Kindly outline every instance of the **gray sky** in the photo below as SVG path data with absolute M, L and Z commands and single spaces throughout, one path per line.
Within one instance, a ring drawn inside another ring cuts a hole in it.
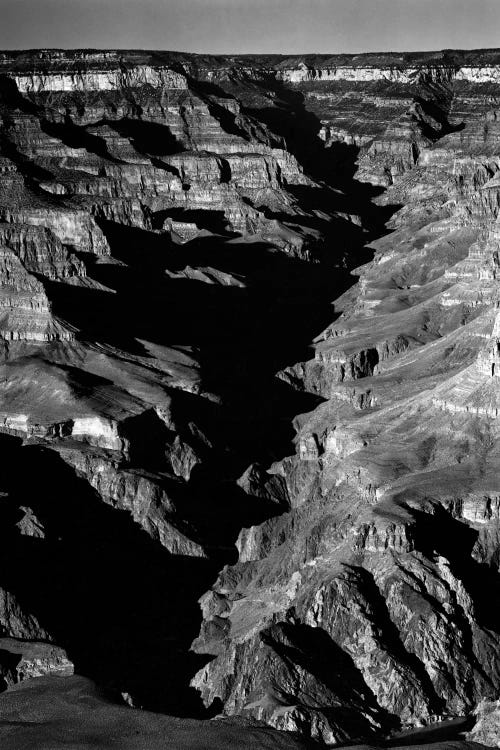
M 425 50 L 447 48 L 475 48 L 500 46 L 500 0 L 0 0 L 0 49 L 15 49 L 41 47 L 75 47 L 164 49 L 214 53 L 277 52 L 281 53 Z

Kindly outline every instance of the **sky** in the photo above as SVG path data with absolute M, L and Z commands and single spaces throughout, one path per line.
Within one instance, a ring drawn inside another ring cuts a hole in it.
M 46 47 L 73 48 L 133 48 L 220 53 L 335 53 L 342 52 L 436 50 L 446 48 L 470 49 L 500 46 L 500 0 L 0 0 L 0 49 L 22 49 Z

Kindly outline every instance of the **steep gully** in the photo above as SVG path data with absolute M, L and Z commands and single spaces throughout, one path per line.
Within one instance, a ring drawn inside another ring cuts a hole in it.
M 252 463 L 265 467 L 293 452 L 293 417 L 316 406 L 320 399 L 296 391 L 275 377 L 277 371 L 305 356 L 312 338 L 332 320 L 331 300 L 355 282 L 349 271 L 371 256 L 363 249 L 366 241 L 381 231 L 374 226 L 375 211 L 370 217 L 370 235 L 331 229 L 337 245 L 350 249 L 340 268 L 325 261 L 315 264 L 278 254 L 262 242 L 238 248 L 237 257 L 220 236 L 200 239 L 166 253 L 164 237 L 105 221 L 100 223 L 115 259 L 125 262 L 123 266 L 88 266 L 88 275 L 116 291 L 111 303 L 105 294 L 85 289 L 58 289 L 45 282 L 54 314 L 77 328 L 84 339 L 111 344 L 134 353 L 137 340 L 188 344 L 198 350 L 204 387 L 218 394 L 221 403 L 207 407 L 205 418 L 227 450 L 193 470 L 182 497 L 185 512 L 195 518 L 203 537 L 213 545 L 211 560 L 171 559 L 138 530 L 125 512 L 104 508 L 84 481 L 77 479 L 64 463 L 42 448 L 22 448 L 15 438 L 2 438 L 7 470 L 2 488 L 16 505 L 28 505 L 51 530 L 52 541 L 26 538 L 2 545 L 2 585 L 29 604 L 29 609 L 68 653 L 78 673 L 131 694 L 138 706 L 175 715 L 201 717 L 215 713 L 217 706 L 207 713 L 189 682 L 205 660 L 188 651 L 201 626 L 198 601 L 223 565 L 236 561 L 234 543 L 241 527 L 260 523 L 277 510 L 263 499 L 260 509 L 235 482 Z M 248 288 L 211 286 L 194 280 L 170 281 L 163 271 L 209 265 L 244 278 Z M 130 462 L 155 471 L 155 439 L 149 434 L 149 443 Z M 308 199 L 317 206 L 322 193 L 329 189 L 317 187 Z M 51 497 L 50 510 L 36 505 L 36 496 Z M 343 188 L 358 206 L 353 182 Z M 208 225 L 201 210 L 195 217 L 200 227 Z M 387 210 L 381 210 L 380 228 Z
M 77 56 L 69 64 L 72 91 L 60 94 L 56 63 L 39 90 L 27 87 L 38 85 L 29 60 L 14 61 L 18 84 L 3 79 L 2 154 L 11 190 L 2 204 L 6 246 L 20 252 L 13 225 L 41 225 L 79 236 L 51 241 L 50 274 L 41 263 L 40 236 L 35 260 L 25 245 L 20 256 L 34 281 L 5 276 L 10 318 L 4 324 L 6 401 L 33 409 L 35 427 L 22 439 L 18 412 L 5 418 L 3 491 L 1 589 L 15 596 L 14 604 L 3 594 L 2 629 L 11 637 L 51 640 L 65 648 L 77 672 L 124 694 L 134 705 L 185 717 L 246 713 L 280 728 L 335 742 L 462 713 L 474 704 L 468 675 L 454 675 L 461 699 L 405 638 L 404 609 L 443 614 L 461 604 L 461 640 L 449 661 L 472 671 L 480 694 L 493 695 L 485 669 L 494 637 L 481 634 L 482 659 L 474 653 L 475 627 L 499 633 L 487 595 L 499 587 L 494 566 L 484 578 L 486 556 L 470 560 L 446 541 L 453 536 L 474 551 L 479 535 L 432 500 L 425 506 L 376 508 L 382 528 L 364 517 L 364 502 L 373 505 L 374 488 L 347 456 L 367 446 L 373 437 L 338 424 L 340 438 L 324 436 L 322 408 L 338 408 L 336 358 L 309 362 L 311 341 L 334 323 L 333 299 L 351 294 L 352 270 L 370 261 L 391 217 L 408 198 L 397 186 L 419 163 L 421 151 L 438 155 L 441 140 L 460 136 L 465 122 L 449 117 L 453 97 L 448 82 L 428 72 L 421 76 L 417 94 L 412 85 L 368 83 L 367 99 L 389 99 L 398 112 L 380 115 L 385 135 L 370 133 L 367 143 L 334 135 L 335 123 L 308 110 L 315 92 L 290 86 L 274 73 L 222 68 L 209 76 L 197 69 L 201 61 L 171 61 L 161 86 L 190 94 L 169 94 L 154 122 L 144 121 L 161 101 L 148 67 L 136 74 L 149 79 L 111 94 L 84 90 Z M 344 539 L 355 533 L 357 542 L 333 588 L 315 582 L 302 592 L 295 567 L 305 545 L 305 562 L 325 559 L 325 544 L 343 552 Z M 322 466 L 318 462 L 327 441 L 342 443 L 343 481 L 355 489 L 328 502 L 319 498 Z M 271 616 L 252 611 L 252 591 L 271 581 L 275 596 L 298 581 L 294 606 L 274 602 Z M 342 382 L 349 366 L 361 387 L 383 360 L 377 349 L 362 342 L 342 371 Z M 357 638 L 355 619 L 402 681 L 383 686 Z M 268 171 L 265 183 L 256 167 L 252 185 L 231 193 L 241 167 L 258 158 Z M 389 555 L 387 585 L 369 554 L 384 547 L 401 552 L 401 570 Z M 310 178 L 282 179 L 282 170 L 296 168 L 275 150 L 284 144 Z M 22 296 L 27 286 L 50 300 L 50 320 Z M 473 452 L 484 475 L 492 442 L 480 434 Z M 431 463 L 436 439 L 426 435 L 414 470 Z M 304 431 L 307 417 L 297 418 L 299 460 L 295 457 L 293 418 L 318 413 L 319 427 Z M 195 653 L 189 649 L 200 630 L 199 598 L 213 585 L 212 600 L 204 596 L 205 619 Z M 390 358 L 412 350 L 407 338 L 387 343 Z M 435 321 L 428 312 L 420 343 L 430 342 Z M 85 213 L 68 228 L 51 215 Z M 329 611 L 354 606 L 340 626 Z M 454 331 L 454 320 L 438 319 L 443 337 Z M 256 638 L 238 636 L 240 622 L 259 633 Z M 105 414 L 114 417 L 94 435 L 95 420 Z M 40 389 L 40 399 L 29 392 L 25 370 Z M 416 429 L 413 423 L 387 437 L 391 450 L 396 435 Z M 231 639 L 225 637 L 228 608 L 233 618 Z M 29 341 L 41 329 L 46 338 L 40 347 Z M 249 609 L 238 624 L 238 600 Z M 428 594 L 411 589 L 421 577 Z M 157 372 L 175 373 L 165 386 Z M 178 231 L 196 234 L 180 243 Z M 369 388 L 359 404 L 371 404 Z M 402 706 L 402 683 L 410 706 Z M 271 158 L 281 163 L 271 175 Z M 202 126 L 192 112 L 203 112 Z

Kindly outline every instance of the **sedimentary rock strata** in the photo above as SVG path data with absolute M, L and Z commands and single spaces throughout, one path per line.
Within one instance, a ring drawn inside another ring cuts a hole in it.
M 74 701 L 94 688 L 76 678 L 53 677 L 73 670 L 135 706 L 191 720 L 154 718 L 160 732 L 183 732 L 195 748 L 203 718 L 224 717 L 209 725 L 221 747 L 238 737 L 243 746 L 304 747 L 307 743 L 376 742 L 387 736 L 459 742 L 469 716 L 481 716 L 474 740 L 489 736 L 485 722 L 500 694 L 499 536 L 500 204 L 500 52 L 489 50 L 400 55 L 219 57 L 140 52 L 8 52 L 0 54 L 0 441 L 3 459 L 1 483 L 0 671 L 9 690 L 0 701 L 0 727 L 30 702 L 58 700 L 44 731 L 52 742 L 56 726 L 74 725 Z M 100 706 L 96 731 L 106 732 L 127 714 L 123 741 L 144 728 L 141 712 Z

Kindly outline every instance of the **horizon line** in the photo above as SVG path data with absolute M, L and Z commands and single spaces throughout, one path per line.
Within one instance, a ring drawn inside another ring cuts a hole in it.
M 43 47 L 34 47 L 18 48 L 0 47 L 0 52 L 17 52 L 21 53 L 41 51 L 92 52 L 158 52 L 201 56 L 206 55 L 214 57 L 238 57 L 275 56 L 288 57 L 311 56 L 331 56 L 342 55 L 349 56 L 372 55 L 409 54 L 455 52 L 500 52 L 500 47 L 449 47 L 426 49 L 394 49 L 347 52 L 343 51 L 327 52 L 304 51 L 300 52 L 215 52 L 205 51 L 201 52 L 182 49 L 178 49 L 139 47 L 109 47 L 105 46 L 67 47 L 63 46 Z

